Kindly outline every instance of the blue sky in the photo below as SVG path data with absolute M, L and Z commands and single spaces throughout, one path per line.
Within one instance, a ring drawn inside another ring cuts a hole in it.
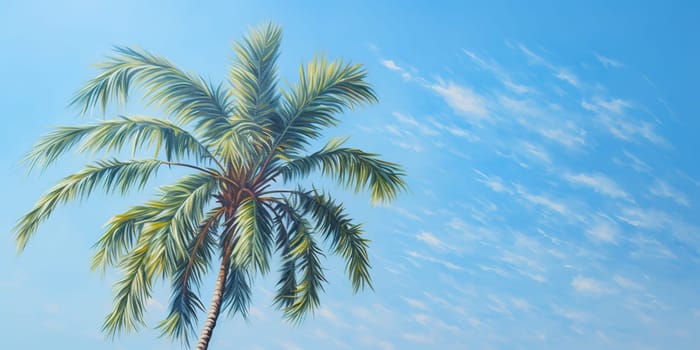
M 16 220 L 59 178 L 79 169 L 89 159 L 69 156 L 45 173 L 27 176 L 17 162 L 51 126 L 83 123 L 67 105 L 74 91 L 95 74 L 91 66 L 109 54 L 113 45 L 136 45 L 164 55 L 182 67 L 217 81 L 224 80 L 232 54 L 229 43 L 269 19 L 282 25 L 285 34 L 279 72 L 293 82 L 298 65 L 319 52 L 365 64 L 381 102 L 344 115 L 342 126 L 328 131 L 327 136 L 353 136 L 349 143 L 405 165 L 411 190 L 389 207 L 371 208 L 366 197 L 336 191 L 358 221 L 364 222 L 370 239 L 375 291 L 353 296 L 338 259 L 328 256 L 328 280 L 322 308 L 301 326 L 287 325 L 271 307 L 272 278 L 259 280 L 249 322 L 227 319 L 216 327 L 213 349 L 300 349 L 695 349 L 700 347 L 700 218 L 700 173 L 697 106 L 699 7 L 693 2 L 586 1 L 579 4 L 542 2 L 422 3 L 356 1 L 332 5 L 325 2 L 167 2 L 5 1 L 0 16 L 0 76 L 0 106 L 6 122 L 0 130 L 0 181 L 3 185 L 0 222 L 6 237 L 0 241 L 0 348 L 147 349 L 178 348 L 149 329 L 107 342 L 98 330 L 110 306 L 114 271 L 103 276 L 89 271 L 91 248 L 109 216 L 152 196 L 155 187 L 175 177 L 165 173 L 145 191 L 125 198 L 97 197 L 61 208 L 41 229 L 24 254 L 17 257 L 10 231 Z M 147 317 L 153 324 L 164 315 L 169 291 L 159 286 Z M 126 112 L 139 112 L 138 103 L 131 103 Z

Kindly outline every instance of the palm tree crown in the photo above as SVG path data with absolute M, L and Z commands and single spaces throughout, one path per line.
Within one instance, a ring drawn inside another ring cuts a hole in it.
M 367 246 L 361 225 L 353 222 L 341 204 L 322 191 L 289 185 L 317 171 L 356 191 L 368 191 L 373 203 L 392 201 L 405 186 L 400 166 L 380 159 L 378 155 L 343 146 L 345 139 L 332 139 L 322 149 L 309 154 L 305 150 L 325 129 L 338 123 L 338 113 L 377 100 L 361 66 L 318 57 L 299 69 L 299 82 L 288 88 L 278 88 L 277 63 L 281 38 L 280 28 L 270 23 L 252 31 L 242 42 L 234 45 L 236 59 L 230 70 L 229 85 L 214 85 L 197 76 L 181 71 L 166 59 L 140 49 L 120 48 L 100 68 L 100 74 L 77 92 L 73 102 L 85 115 L 98 106 L 104 114 L 108 105 L 125 103 L 134 87 L 140 87 L 148 104 L 162 108 L 168 119 L 145 116 L 121 116 L 81 126 L 60 127 L 43 137 L 25 158 L 30 169 L 47 167 L 68 151 L 120 153 L 126 146 L 155 152 L 154 158 L 121 160 L 113 159 L 100 160 L 69 176 L 45 193 L 31 210 L 19 220 L 15 229 L 17 245 L 20 251 L 58 205 L 76 198 L 89 196 L 95 190 L 123 193 L 143 188 L 161 167 L 184 167 L 192 172 L 169 185 L 160 187 L 158 197 L 112 217 L 95 246 L 93 269 L 119 268 L 123 275 L 115 284 L 114 308 L 106 317 L 102 330 L 110 335 L 144 326 L 144 310 L 155 280 L 162 278 L 171 283 L 172 293 L 168 317 L 157 325 L 163 334 L 187 342 L 197 326 L 197 314 L 206 309 L 197 292 L 203 276 L 218 264 L 218 273 L 211 305 L 196 348 L 206 350 L 220 312 L 247 314 L 251 298 L 251 284 L 255 275 L 268 273 L 273 252 L 282 258 L 274 303 L 288 320 L 297 321 L 319 305 L 319 295 L 325 281 L 320 259 L 323 253 L 317 241 L 325 239 L 332 252 L 342 257 L 355 292 L 371 285 Z

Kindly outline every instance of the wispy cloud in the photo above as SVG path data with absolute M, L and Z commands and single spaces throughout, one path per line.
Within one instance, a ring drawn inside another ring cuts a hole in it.
M 567 69 L 563 67 L 558 66 L 551 63 L 522 44 L 518 44 L 518 47 L 523 54 L 528 57 L 531 63 L 541 65 L 551 70 L 554 76 L 559 79 L 566 82 L 575 87 L 581 87 L 581 83 L 575 74 L 571 72 Z
M 402 71 L 403 69 L 396 64 L 393 60 L 382 60 L 381 62 L 383 66 L 391 70 L 396 71 Z
M 598 61 L 599 62 L 606 68 L 620 68 L 625 66 L 623 63 L 617 60 L 607 57 L 604 56 L 597 53 L 593 53 Z
M 636 290 L 640 291 L 645 289 L 645 287 L 641 284 L 632 280 L 619 275 L 615 275 L 612 280 L 618 285 L 623 288 L 632 290 Z
M 482 68 L 494 74 L 506 88 L 518 94 L 523 94 L 534 91 L 532 87 L 520 84 L 514 82 L 510 75 L 498 63 L 493 60 L 488 60 L 479 56 L 475 53 L 464 48 L 463 51 L 471 60 Z
M 618 239 L 619 233 L 619 227 L 609 220 L 603 219 L 599 220 L 591 227 L 586 231 L 586 235 L 592 240 L 596 242 L 611 243 L 616 243 Z
M 407 254 L 410 257 L 426 261 L 438 264 L 443 266 L 451 270 L 459 271 L 463 271 L 464 268 L 449 261 L 433 257 L 422 254 L 415 251 L 408 251 Z
M 594 296 L 599 296 L 612 293 L 612 290 L 603 283 L 602 282 L 592 278 L 581 276 L 577 276 L 572 279 L 571 284 L 575 291 L 581 294 L 589 295 Z
M 444 100 L 456 113 L 465 117 L 472 122 L 481 122 L 487 120 L 489 117 L 485 98 L 475 92 L 471 88 L 451 82 L 438 81 L 436 84 L 430 85 L 430 88 L 444 99 Z
M 632 200 L 631 196 L 626 192 L 620 188 L 618 184 L 611 179 L 604 175 L 599 173 L 590 173 L 588 174 L 584 173 L 574 174 L 569 173 L 564 176 L 565 179 L 571 183 L 587 187 L 601 194 L 614 198 Z
M 656 180 L 654 184 L 650 189 L 651 194 L 658 197 L 671 199 L 678 204 L 684 206 L 688 207 L 690 205 L 690 201 L 686 195 L 665 182 L 660 180 Z
M 416 239 L 423 242 L 432 247 L 439 249 L 445 250 L 450 248 L 446 243 L 441 240 L 431 233 L 429 232 L 422 232 L 416 235 Z

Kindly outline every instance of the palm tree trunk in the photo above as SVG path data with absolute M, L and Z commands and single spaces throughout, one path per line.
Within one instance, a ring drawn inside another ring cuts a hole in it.
M 209 312 L 203 328 L 200 335 L 196 348 L 198 350 L 204 350 L 208 349 L 209 343 L 220 313 L 222 302 L 225 284 L 229 270 L 230 256 L 230 248 L 227 247 L 224 251 L 224 255 L 222 259 L 222 262 L 214 289 L 213 295 Z

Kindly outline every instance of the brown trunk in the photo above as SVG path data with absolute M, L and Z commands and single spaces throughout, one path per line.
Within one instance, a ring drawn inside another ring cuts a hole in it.
M 209 312 L 203 328 L 200 335 L 196 348 L 198 350 L 204 350 L 208 349 L 209 344 L 211 337 L 219 316 L 223 297 L 225 282 L 226 281 L 229 269 L 230 256 L 230 252 L 225 251 L 221 266 L 214 289 L 213 295 Z

